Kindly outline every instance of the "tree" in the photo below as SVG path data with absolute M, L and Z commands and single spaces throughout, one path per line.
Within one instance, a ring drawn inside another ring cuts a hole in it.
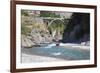
M 21 14 L 25 16 L 29 16 L 28 11 L 26 10 L 21 10 Z
M 40 17 L 56 17 L 60 18 L 60 15 L 56 15 L 56 14 L 50 11 L 41 11 L 40 13 Z

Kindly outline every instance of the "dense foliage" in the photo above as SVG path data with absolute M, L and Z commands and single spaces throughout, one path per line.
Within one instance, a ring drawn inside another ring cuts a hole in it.
M 25 10 L 21 10 L 21 15 L 28 16 L 29 16 L 28 12 Z
M 60 17 L 60 15 L 55 15 L 57 14 L 50 12 L 52 11 L 41 11 L 40 16 L 41 17 Z
M 30 34 L 31 30 L 31 29 L 22 24 L 21 27 L 21 34 L 28 35 Z

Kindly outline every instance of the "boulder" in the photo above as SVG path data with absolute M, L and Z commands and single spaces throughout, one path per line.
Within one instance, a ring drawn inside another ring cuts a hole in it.
M 36 44 L 32 42 L 27 36 L 23 35 L 21 37 L 21 46 L 24 47 L 31 47 Z
M 48 43 L 52 42 L 52 38 L 48 31 L 47 30 L 43 31 L 42 29 L 42 31 L 38 29 L 33 29 L 31 33 L 32 39 L 33 42 L 37 44 L 44 43 Z

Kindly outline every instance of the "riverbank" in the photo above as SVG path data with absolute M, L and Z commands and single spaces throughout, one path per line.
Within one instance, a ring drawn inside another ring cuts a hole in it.
M 68 61 L 66 60 L 61 59 L 50 57 L 45 56 L 35 55 L 31 54 L 33 55 L 31 55 L 23 53 L 22 54 L 21 63 L 26 63 L 39 62 L 47 62 L 60 61 Z

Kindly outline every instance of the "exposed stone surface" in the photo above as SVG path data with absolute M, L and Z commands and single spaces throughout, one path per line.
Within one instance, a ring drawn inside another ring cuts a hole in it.
M 45 31 L 41 31 L 37 29 L 33 29 L 30 35 L 30 36 L 21 35 L 23 36 L 21 37 L 22 43 L 22 47 L 26 47 L 39 46 L 39 45 L 42 46 L 39 44 L 47 43 L 51 43 L 52 42 L 52 38 L 50 34 L 48 33 L 50 32 Z
M 32 47 L 32 46 L 36 44 L 32 42 L 27 36 L 23 35 L 21 35 L 21 46 L 24 47 Z
M 61 40 L 65 43 L 69 42 L 74 43 L 78 43 L 90 41 L 90 17 L 88 13 L 87 14 L 83 13 L 73 13 L 71 20 L 67 23 L 69 24 L 66 24 L 66 26 L 63 36 L 63 40 Z

